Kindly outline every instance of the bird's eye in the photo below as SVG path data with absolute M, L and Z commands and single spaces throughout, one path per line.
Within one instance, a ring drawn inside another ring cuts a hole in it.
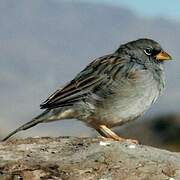
M 144 51 L 146 55 L 150 56 L 152 53 L 152 48 L 146 48 Z

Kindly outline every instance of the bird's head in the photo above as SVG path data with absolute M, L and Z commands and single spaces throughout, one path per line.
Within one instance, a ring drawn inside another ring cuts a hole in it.
M 155 63 L 153 62 L 160 64 L 158 63 L 162 63 L 165 61 L 170 60 L 172 59 L 170 55 L 162 49 L 162 48 L 159 43 L 153 40 L 149 39 L 137 39 L 139 40 L 132 41 L 125 44 L 121 45 L 117 51 L 117 52 L 121 52 L 121 53 L 129 55 L 132 58 L 137 59 L 142 63 L 151 62 Z

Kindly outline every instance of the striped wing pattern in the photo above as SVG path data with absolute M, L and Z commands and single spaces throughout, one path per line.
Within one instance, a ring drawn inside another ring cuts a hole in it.
M 59 107 L 70 106 L 81 100 L 84 100 L 88 95 L 92 93 L 99 87 L 108 86 L 108 84 L 114 80 L 115 80 L 117 74 L 120 73 L 122 68 L 123 68 L 125 60 L 124 60 L 117 56 L 113 54 L 110 54 L 96 59 L 91 63 L 82 71 L 71 81 L 61 89 L 58 90 L 49 97 L 45 102 L 40 105 L 42 109 L 46 109 L 44 108 L 50 109 Z

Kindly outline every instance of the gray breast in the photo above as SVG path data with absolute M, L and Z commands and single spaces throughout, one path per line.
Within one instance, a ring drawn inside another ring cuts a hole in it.
M 132 120 L 138 117 L 144 113 L 151 105 L 151 104 L 155 102 L 161 91 L 162 87 L 160 88 L 160 84 L 154 77 L 151 71 L 147 70 L 140 70 L 139 74 L 139 78 L 135 79 L 127 79 L 120 83 L 119 84 L 116 95 L 109 98 L 105 101 L 104 102 L 102 106 L 97 109 L 96 113 L 96 117 L 98 117 L 100 122 L 111 126 L 113 126 L 117 124 L 122 124 L 130 120 Z

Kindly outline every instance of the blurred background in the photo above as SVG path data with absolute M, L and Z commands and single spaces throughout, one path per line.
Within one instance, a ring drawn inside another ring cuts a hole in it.
M 145 1 L 141 0 L 132 1 L 128 0 L 48 0 L 33 0 L 29 1 L 17 0 L 0 0 L 0 85 L 1 89 L 0 98 L 0 136 L 3 137 L 16 128 L 40 113 L 39 105 L 52 93 L 66 82 L 70 80 L 89 63 L 95 58 L 113 52 L 122 43 L 144 37 L 153 39 L 159 42 L 167 52 L 171 54 L 174 60 L 166 63 L 166 89 L 163 95 L 159 98 L 157 103 L 148 111 L 144 117 L 134 122 L 123 127 L 116 128 L 117 132 L 122 134 L 126 137 L 137 138 L 144 144 L 146 144 L 175 151 L 180 151 L 180 59 L 180 4 L 179 0 L 168 1 L 160 0 Z M 42 124 L 16 135 L 16 137 L 39 136 L 94 136 L 98 134 L 80 122 L 72 120 L 56 122 L 48 124 Z

